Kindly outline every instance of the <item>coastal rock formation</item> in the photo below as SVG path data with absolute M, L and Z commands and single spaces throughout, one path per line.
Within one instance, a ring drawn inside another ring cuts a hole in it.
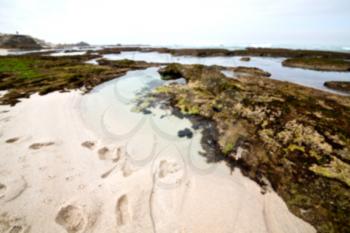
M 30 50 L 35 49 L 40 49 L 44 47 L 35 39 L 29 36 L 24 35 L 20 35 L 4 34 L 5 35 L 0 35 L 0 48 L 11 49 L 26 49 Z
M 348 81 L 329 81 L 324 83 L 324 86 L 328 87 L 328 88 L 336 90 L 350 93 L 350 82 Z
M 218 67 L 209 67 L 198 65 L 173 65 L 171 71 L 177 77 L 181 75 L 187 81 L 186 85 L 174 84 L 158 88 L 154 94 L 154 98 L 168 99 L 169 103 L 184 114 L 196 116 L 211 121 L 215 127 L 210 133 L 202 138 L 203 147 L 214 147 L 223 158 L 232 164 L 239 165 L 245 174 L 263 186 L 270 185 L 286 202 L 289 208 L 293 213 L 312 224 L 320 233 L 337 232 L 345 233 L 350 231 L 350 164 L 350 98 L 335 95 L 289 83 L 265 78 L 243 77 L 236 79 L 225 78 Z
M 270 77 L 271 75 L 271 74 L 261 69 L 253 67 L 248 67 L 238 66 L 240 67 L 235 67 L 231 69 L 235 74 L 236 76 L 241 77 Z
M 100 57 L 97 55 L 61 56 L 63 57 L 43 56 L 39 55 L 12 56 L 0 57 L 0 90 L 9 90 L 6 94 L 0 98 L 0 104 L 7 104 L 14 105 L 19 102 L 19 98 L 28 98 L 31 94 L 38 93 L 41 95 L 56 91 L 64 91 L 73 89 L 84 88 L 87 92 L 100 83 L 125 75 L 129 70 L 144 69 L 155 65 L 150 63 L 125 60 L 115 61 L 99 60 L 100 65 L 87 64 L 83 62 Z
M 243 57 L 239 60 L 247 62 L 251 60 L 251 58 L 249 57 Z
M 70 44 L 56 44 L 54 47 L 58 49 L 62 49 L 77 48 L 75 47 L 80 48 L 84 48 L 92 46 L 86 42 L 82 41 L 81 42 Z
M 225 71 L 233 71 L 235 76 L 238 77 L 264 77 L 266 78 L 271 76 L 271 74 L 261 69 L 253 67 L 246 67 L 242 66 L 234 67 L 227 67 L 215 66 L 215 68 Z M 159 72 L 161 75 L 163 80 L 169 80 L 178 79 L 184 77 L 184 75 L 182 69 L 182 65 L 176 63 L 172 63 L 160 69 Z
M 168 53 L 174 56 L 191 56 L 202 57 L 225 56 L 255 57 L 273 57 L 296 58 L 314 58 L 341 59 L 350 59 L 350 53 L 342 52 L 329 51 L 309 50 L 295 50 L 291 49 L 271 48 L 248 48 L 239 50 L 217 49 L 210 48 L 204 49 L 173 49 L 161 47 L 117 47 L 113 48 L 106 48 L 97 52 L 101 54 L 117 53 L 129 51 L 148 52 Z
M 325 71 L 335 71 L 346 72 L 350 72 L 350 61 L 337 59 L 321 58 L 291 58 L 284 61 L 282 62 L 283 66 L 290 67 L 308 69 L 312 70 Z

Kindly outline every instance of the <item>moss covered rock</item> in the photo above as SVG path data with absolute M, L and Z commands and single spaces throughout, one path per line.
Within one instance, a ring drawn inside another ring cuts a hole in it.
M 240 165 L 244 174 L 262 184 L 267 180 L 286 202 L 291 211 L 298 216 L 311 223 L 320 232 L 350 232 L 350 189 L 349 184 L 350 174 L 349 170 L 350 158 L 350 98 L 331 94 L 290 83 L 257 77 L 241 77 L 237 79 L 228 79 L 221 72 L 220 67 L 209 67 L 194 65 L 176 65 L 176 72 L 187 80 L 187 85 L 175 85 L 161 87 L 158 94 L 167 96 L 171 104 L 186 114 L 193 114 L 208 119 L 215 123 L 217 133 L 214 144 L 218 145 L 219 153 L 223 155 L 225 159 Z M 236 156 L 238 147 L 243 147 L 246 152 Z

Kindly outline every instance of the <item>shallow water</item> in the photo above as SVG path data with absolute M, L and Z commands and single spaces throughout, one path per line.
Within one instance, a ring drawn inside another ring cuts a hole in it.
M 239 66 L 257 67 L 266 71 L 272 74 L 271 78 L 284 81 L 287 81 L 314 88 L 330 92 L 341 94 L 342 93 L 328 89 L 323 84 L 327 81 L 350 81 L 350 72 L 325 72 L 308 70 L 296 68 L 283 67 L 282 62 L 285 58 L 270 58 L 252 57 L 250 62 L 240 61 L 240 57 L 204 57 L 178 56 L 174 56 L 170 54 L 163 54 L 155 52 L 146 53 L 138 52 L 123 52 L 120 54 L 109 54 L 104 56 L 105 58 L 113 60 L 128 59 L 142 61 L 164 63 L 171 63 L 192 64 L 215 65 L 226 66 L 230 67 Z
M 160 151 L 165 150 L 168 146 L 173 147 L 172 151 L 177 154 L 178 159 L 185 162 L 186 169 L 191 169 L 201 173 L 205 173 L 213 167 L 220 167 L 220 171 L 228 175 L 230 172 L 227 166 L 215 164 L 207 164 L 205 158 L 198 153 L 203 150 L 200 143 L 201 135 L 200 130 L 193 130 L 191 122 L 187 119 L 181 119 L 172 115 L 170 111 L 158 108 L 151 108 L 152 114 L 145 114 L 135 111 L 135 101 L 143 95 L 139 93 L 146 93 L 157 87 L 166 83 L 161 79 L 157 68 L 149 68 L 149 69 L 137 71 L 130 71 L 125 76 L 105 83 L 97 87 L 90 93 L 84 96 L 80 105 L 81 114 L 83 120 L 94 132 L 98 132 L 100 138 L 104 140 L 122 143 L 133 143 L 130 147 L 140 151 L 134 154 L 132 160 L 137 161 L 142 160 L 152 160 L 155 155 L 152 150 Z M 194 134 L 193 138 L 189 139 L 181 138 L 177 137 L 177 132 L 186 128 L 189 128 Z M 151 145 L 156 145 L 154 149 Z
M 50 56 L 70 56 L 85 55 L 86 53 L 86 51 L 77 51 L 71 52 L 61 51 L 57 51 L 59 52 L 51 53 Z

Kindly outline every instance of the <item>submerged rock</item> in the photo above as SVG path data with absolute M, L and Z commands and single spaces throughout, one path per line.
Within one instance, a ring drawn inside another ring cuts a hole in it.
M 185 130 L 180 130 L 178 133 L 178 137 L 182 138 L 186 137 L 188 138 L 192 138 L 193 136 L 193 132 L 188 128 L 183 129 Z

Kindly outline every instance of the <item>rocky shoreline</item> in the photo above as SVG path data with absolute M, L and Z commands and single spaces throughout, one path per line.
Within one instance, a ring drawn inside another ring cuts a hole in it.
M 320 71 L 331 71 L 346 72 L 350 72 L 350 62 L 346 60 L 342 60 L 325 58 L 293 58 L 283 61 L 283 66 L 296 68 L 300 68 L 313 70 Z
M 197 65 L 177 65 L 169 66 L 167 72 L 161 71 L 162 75 L 167 74 L 167 80 L 171 73 L 175 78 L 182 77 L 188 81 L 186 85 L 174 84 L 159 88 L 154 97 L 168 98 L 171 105 L 186 115 L 194 116 L 211 122 L 212 127 L 205 135 L 211 135 L 209 139 L 204 135 L 203 145 L 206 149 L 210 148 L 215 151 L 212 155 L 217 155 L 218 150 L 222 157 L 207 158 L 212 161 L 223 158 L 232 164 L 238 164 L 243 170 L 246 175 L 265 186 L 271 186 L 286 202 L 292 212 L 303 219 L 309 222 L 320 232 L 349 232 L 350 191 L 350 133 L 350 98 L 329 94 L 294 84 L 263 78 L 241 77 L 237 79 L 229 79 L 224 76 L 217 67 L 208 67 Z
M 111 62 L 104 60 L 99 60 L 100 65 L 87 64 L 86 62 L 92 59 L 101 58 L 101 56 L 97 55 L 61 56 L 63 57 L 42 56 L 42 54 L 28 54 L 30 55 L 0 57 L 0 90 L 7 90 L 8 92 L 0 98 L 0 103 L 14 105 L 20 101 L 19 98 L 28 98 L 31 94 L 38 93 L 42 95 L 55 91 L 67 91 L 82 88 L 88 91 L 99 84 L 124 75 L 131 70 L 144 69 L 157 65 L 152 63 L 129 61 L 131 60 L 123 60 Z
M 329 88 L 335 90 L 344 92 L 349 93 L 350 93 L 350 82 L 344 81 L 327 81 L 329 82 L 325 82 L 324 85 Z
M 126 52 L 149 52 L 168 53 L 174 56 L 188 56 L 203 57 L 226 56 L 240 56 L 246 58 L 251 56 L 260 57 L 273 57 L 296 58 L 305 58 L 316 57 L 334 59 L 350 59 L 350 53 L 342 52 L 329 51 L 309 50 L 296 50 L 290 49 L 268 48 L 248 48 L 239 50 L 217 49 L 210 48 L 202 49 L 175 49 L 160 47 L 126 47 L 120 46 L 122 47 L 108 48 L 97 51 L 101 54 L 117 53 Z

